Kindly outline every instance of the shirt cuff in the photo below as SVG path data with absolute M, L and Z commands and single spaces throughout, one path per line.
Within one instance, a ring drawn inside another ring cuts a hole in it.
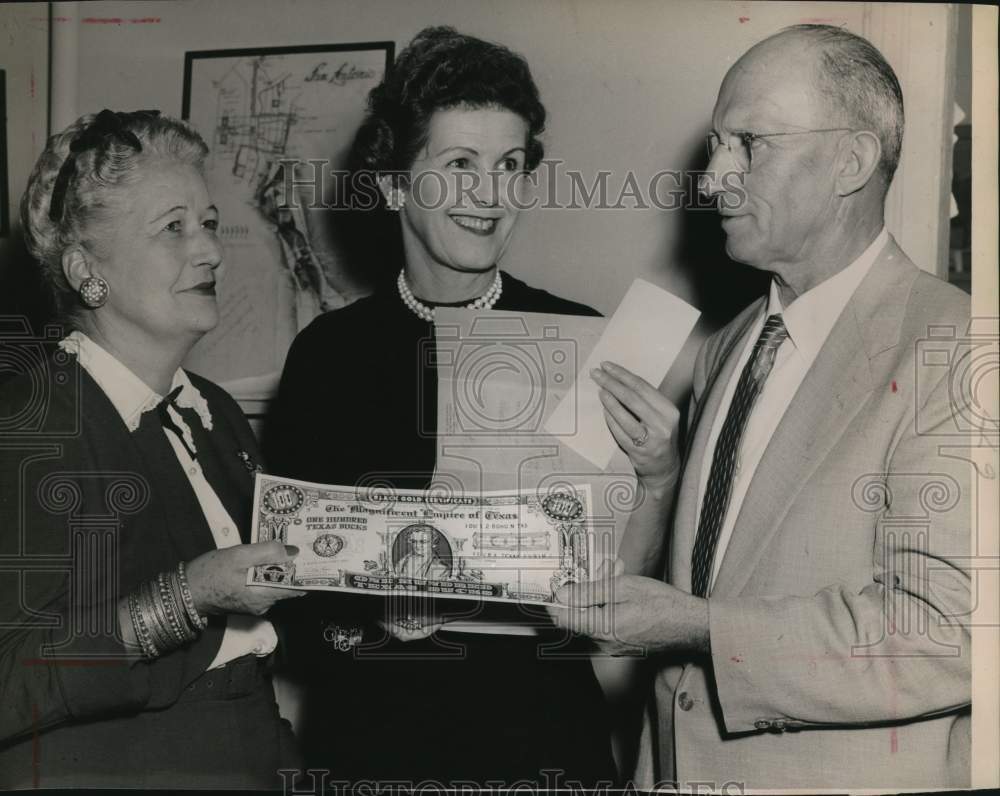
M 228 615 L 226 619 L 226 627 L 220 648 L 215 658 L 208 668 L 210 670 L 224 666 L 229 662 L 245 655 L 251 654 L 261 657 L 271 654 L 277 646 L 277 636 L 273 626 L 268 620 L 248 615 Z

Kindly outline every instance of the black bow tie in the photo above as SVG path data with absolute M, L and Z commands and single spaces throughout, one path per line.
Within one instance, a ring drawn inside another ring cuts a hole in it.
M 173 390 L 165 397 L 159 403 L 156 408 L 162 426 L 173 433 L 178 439 L 191 458 L 197 461 L 197 455 L 195 451 L 186 441 L 183 431 L 172 418 L 168 410 L 169 405 L 173 405 L 175 410 L 180 414 L 180 407 L 176 404 L 176 400 L 183 388 L 182 384 Z

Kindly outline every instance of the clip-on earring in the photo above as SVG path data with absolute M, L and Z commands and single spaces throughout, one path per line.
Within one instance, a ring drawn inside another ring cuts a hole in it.
M 109 293 L 109 287 L 107 282 L 103 278 L 91 276 L 86 278 L 80 283 L 79 294 L 84 304 L 90 308 L 96 308 L 102 306 L 107 300 Z

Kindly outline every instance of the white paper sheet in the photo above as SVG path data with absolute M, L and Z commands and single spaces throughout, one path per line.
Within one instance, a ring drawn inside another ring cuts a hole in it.
M 622 366 L 656 386 L 662 381 L 699 317 L 700 312 L 672 294 L 642 279 L 635 279 L 577 376 L 577 380 L 570 392 L 556 407 L 544 425 L 547 431 L 602 470 L 606 468 L 618 447 L 607 426 L 596 383 L 589 374 L 604 361 L 610 361 Z
M 631 510 L 637 488 L 634 473 L 624 454 L 616 466 L 601 471 L 544 429 L 545 421 L 576 381 L 580 369 L 608 322 L 602 318 L 446 308 L 436 309 L 438 400 L 436 488 L 445 492 L 519 489 L 546 492 L 568 484 L 589 486 L 593 501 L 591 523 L 595 533 L 594 564 L 614 558 L 618 539 Z M 540 609 L 524 606 L 523 618 L 511 623 L 490 618 L 449 621 L 445 630 L 499 634 L 533 634 L 536 627 L 550 627 L 550 622 Z

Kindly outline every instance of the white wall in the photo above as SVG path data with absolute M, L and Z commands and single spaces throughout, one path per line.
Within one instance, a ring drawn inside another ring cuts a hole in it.
M 702 140 L 720 80 L 733 61 L 753 43 L 785 25 L 802 21 L 825 21 L 906 45 L 902 38 L 916 23 L 922 28 L 921 59 L 929 71 L 944 48 L 944 32 L 932 30 L 944 7 L 890 8 L 868 3 L 763 3 L 637 0 L 612 4 L 595 0 L 505 0 L 408 0 L 293 0 L 287 3 L 258 0 L 193 0 L 170 3 L 57 3 L 54 41 L 66 43 L 54 53 L 54 84 L 60 91 L 53 112 L 54 130 L 85 110 L 158 107 L 173 115 L 181 110 L 183 56 L 186 50 L 394 39 L 400 48 L 425 24 L 451 24 L 463 31 L 500 41 L 528 57 L 549 111 L 548 153 L 591 176 L 601 169 L 611 170 L 614 195 L 630 168 L 644 181 L 661 169 L 700 168 Z M 635 275 L 647 277 L 697 302 L 706 300 L 696 292 L 690 272 L 698 262 L 676 267 L 686 215 L 678 211 L 626 210 L 537 210 L 524 216 L 504 263 L 508 270 L 532 282 L 611 312 Z M 934 187 L 942 158 L 911 157 L 908 151 L 902 170 L 921 192 Z M 911 256 L 933 271 L 936 249 L 912 235 Z M 929 225 L 936 227 L 936 200 L 917 196 Z M 908 102 L 922 94 L 909 86 Z
M 33 164 L 45 143 L 48 111 L 48 9 L 44 4 L 19 3 L 0 8 L 0 68 L 6 71 L 6 120 L 0 119 L 0 123 L 6 123 L 8 209 L 12 228 L 16 218 L 22 193 Z M 0 263 L 4 263 L 11 254 L 12 238 L 0 238 Z

